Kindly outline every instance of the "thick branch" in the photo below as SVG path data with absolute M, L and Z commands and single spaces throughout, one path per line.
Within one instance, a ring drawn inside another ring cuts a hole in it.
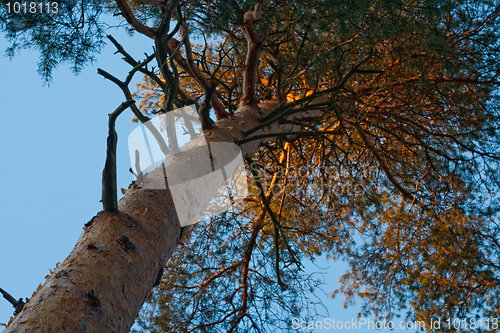
M 123 16 L 127 21 L 134 29 L 140 33 L 145 35 L 151 38 L 155 38 L 155 29 L 150 27 L 146 26 L 137 20 L 133 14 L 131 9 L 128 4 L 126 0 L 116 0 L 116 2 L 121 11 L 121 13 Z
M 168 188 L 161 190 L 154 190 L 142 187 L 130 187 L 118 204 L 119 213 L 102 212 L 86 224 L 84 231 L 70 255 L 37 291 L 4 332 L 6 333 L 36 331 L 59 332 L 63 326 L 69 332 L 87 331 L 105 333 L 109 332 L 124 333 L 129 331 L 145 299 L 156 281 L 158 272 L 176 248 L 180 241 L 181 230 L 172 197 Z M 215 142 L 236 142 L 242 139 L 244 130 L 258 125 L 260 116 L 268 114 L 279 105 L 273 102 L 267 102 L 258 108 L 241 108 L 230 118 L 221 119 L 209 129 L 205 139 L 198 135 L 193 141 L 192 148 L 181 151 L 178 155 L 167 157 L 161 167 L 147 174 L 146 177 L 164 179 L 163 166 L 170 173 L 183 172 L 185 158 L 203 158 L 205 149 L 200 140 Z M 261 139 L 242 145 L 242 156 L 252 156 L 267 139 Z M 294 125 L 276 123 L 271 126 L 272 131 L 284 131 Z M 43 308 L 39 306 L 43 299 Z M 77 310 L 68 312 L 69 308 Z
M 245 64 L 243 83 L 243 95 L 240 104 L 252 107 L 256 105 L 257 101 L 256 98 L 256 94 L 257 72 L 259 60 L 262 48 L 262 44 L 253 27 L 253 21 L 260 19 L 262 13 L 258 14 L 259 10 L 258 4 L 257 4 L 254 11 L 250 11 L 245 14 L 244 21 L 242 28 L 244 34 L 247 41 L 247 54 Z
M 115 127 L 116 118 L 131 105 L 135 103 L 135 100 L 130 100 L 121 104 L 113 113 L 109 114 L 109 123 L 107 145 L 106 160 L 102 178 L 102 198 L 103 210 L 107 212 L 114 212 L 118 211 L 117 194 L 117 185 L 116 162 L 116 148 L 118 139 Z
M 203 130 L 207 130 L 212 124 L 213 123 L 211 119 L 210 118 L 209 114 L 211 106 L 212 97 L 214 94 L 215 88 L 215 84 L 212 84 L 205 92 L 205 94 L 204 101 L 202 102 L 198 111 Z

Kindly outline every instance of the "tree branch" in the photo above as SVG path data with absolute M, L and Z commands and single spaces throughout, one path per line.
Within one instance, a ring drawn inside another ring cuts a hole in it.
M 323 131 L 319 130 L 297 131 L 291 131 L 276 133 L 269 133 L 261 134 L 239 140 L 237 144 L 244 144 L 255 140 L 259 140 L 264 138 L 285 137 L 292 136 L 301 137 L 306 137 L 308 136 L 313 137 L 317 137 L 321 135 L 334 134 L 332 135 L 339 134 L 342 132 L 339 128 L 335 130 L 327 130 Z
M 189 28 L 186 22 L 181 25 L 181 29 L 183 33 L 183 41 L 185 46 L 186 54 L 187 59 L 186 64 L 189 70 L 185 69 L 187 73 L 197 81 L 204 90 L 206 96 L 211 85 L 207 79 L 203 75 L 199 69 L 194 62 L 192 48 L 189 37 Z M 228 117 L 228 113 L 225 111 L 224 107 L 218 99 L 216 94 L 211 94 L 211 102 L 213 106 L 217 119 L 220 119 Z
M 120 10 L 122 15 L 133 28 L 140 33 L 149 37 L 153 39 L 155 38 L 155 33 L 156 29 L 146 26 L 137 20 L 133 14 L 131 9 L 128 4 L 126 0 L 115 0 Z
M 212 126 L 213 122 L 210 118 L 209 113 L 210 111 L 212 98 L 214 94 L 215 88 L 215 84 L 212 84 L 206 91 L 205 89 L 205 94 L 204 101 L 202 102 L 198 111 L 203 130 L 207 130 L 208 128 Z
M 166 155 L 170 152 L 170 150 L 165 143 L 161 135 L 156 128 L 149 122 L 150 118 L 149 118 L 142 113 L 134 103 L 130 107 L 134 114 L 139 120 L 139 121 L 145 125 L 155 138 L 159 145 L 162 152 Z M 127 83 L 121 81 L 112 75 L 102 69 L 98 68 L 98 74 L 102 75 L 104 78 L 109 80 L 116 84 L 121 89 L 125 96 L 126 100 L 133 100 L 132 95 L 128 87 Z M 138 63 L 130 57 L 136 64 Z M 125 53 L 127 52 L 122 49 Z M 121 50 L 120 53 L 125 54 L 121 52 Z M 137 68 L 137 66 L 133 68 Z
M 317 108 L 319 106 L 328 105 L 329 102 L 322 101 L 316 104 L 311 104 L 306 108 L 296 109 L 296 106 L 307 103 L 310 103 L 321 97 L 325 98 L 324 96 L 328 94 L 342 90 L 347 82 L 356 72 L 362 64 L 369 60 L 373 55 L 372 51 L 370 54 L 351 68 L 346 74 L 342 76 L 338 83 L 334 86 L 330 88 L 314 92 L 309 95 L 289 103 L 283 104 L 276 108 L 264 117 L 262 119 L 261 123 L 257 126 L 244 132 L 245 137 L 246 136 L 268 126 L 281 119 L 284 119 L 294 113 L 305 111 L 309 109 Z
M 109 122 L 107 143 L 106 160 L 102 178 L 102 198 L 103 210 L 107 212 L 118 212 L 117 193 L 116 157 L 116 147 L 118 138 L 115 127 L 116 118 L 131 105 L 135 103 L 135 100 L 130 100 L 121 104 L 113 113 L 109 114 Z
M 166 6 L 165 2 L 157 0 L 134 0 L 136 1 L 145 4 L 159 7 L 163 8 L 167 7 Z
M 375 158 L 391 183 L 400 191 L 404 198 L 415 201 L 416 196 L 412 196 L 394 177 L 389 169 L 376 149 L 369 141 L 366 136 L 363 129 L 362 129 L 356 124 L 355 126 L 363 141 L 368 148 L 373 154 Z
M 177 94 L 179 84 L 178 83 L 178 77 L 173 75 L 169 67 L 168 61 L 172 53 L 168 42 L 179 26 L 181 18 L 179 16 L 179 22 L 174 31 L 169 34 L 170 26 L 170 21 L 178 4 L 178 0 L 171 0 L 164 12 L 161 24 L 155 33 L 155 37 L 154 37 L 156 49 L 156 58 L 162 74 L 166 81 L 168 86 L 166 93 L 164 111 L 167 112 L 172 110 L 173 102 Z
M 260 4 L 256 4 L 254 10 L 246 12 L 244 16 L 244 22 L 242 25 L 242 29 L 247 41 L 247 53 L 243 81 L 243 95 L 240 104 L 242 106 L 249 106 L 253 107 L 257 105 L 256 94 L 256 86 L 258 65 L 262 48 L 262 42 L 256 33 L 253 27 L 253 22 L 260 19 L 262 15 L 262 7 Z
M 13 297 L 8 293 L 2 289 L 0 287 L 0 293 L 2 293 L 3 297 L 12 304 L 15 309 L 14 315 L 15 313 L 15 315 L 22 310 L 25 304 L 21 297 L 20 299 L 16 301 L 14 297 Z
M 259 190 L 260 197 L 263 204 L 273 223 L 274 229 L 275 254 L 275 268 L 277 277 L 277 281 L 282 290 L 286 290 L 288 287 L 288 285 L 282 282 L 280 275 L 279 262 L 279 224 L 274 213 L 271 208 L 268 200 L 263 189 L 261 181 L 260 181 L 258 172 L 252 166 L 253 162 L 251 158 L 247 156 L 246 160 L 249 165 L 251 171 L 253 176 L 254 181 L 256 185 Z
M 125 86 L 125 83 L 121 81 L 117 78 L 112 75 L 106 71 L 99 68 L 97 69 L 98 74 L 111 81 L 117 85 L 121 88 Z

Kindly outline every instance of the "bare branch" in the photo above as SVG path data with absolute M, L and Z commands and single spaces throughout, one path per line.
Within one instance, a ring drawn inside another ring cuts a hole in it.
M 148 121 L 151 120 L 140 111 L 135 103 L 130 105 L 130 107 L 134 114 L 139 120 L 140 122 L 144 124 L 153 135 L 157 141 L 159 145 L 161 150 L 166 156 L 170 151 L 163 139 L 163 138 L 156 128 Z M 126 100 L 133 100 L 132 95 L 128 87 L 128 82 L 122 82 L 117 78 L 102 69 L 98 68 L 98 74 L 102 75 L 104 78 L 109 80 L 116 84 L 121 89 L 125 96 Z M 129 56 L 132 61 L 136 64 L 131 72 L 137 69 L 139 64 L 143 64 L 145 62 L 139 63 Z M 118 52 L 129 55 L 124 50 L 120 51 L 121 45 Z M 130 76 L 130 72 L 127 78 L 127 80 Z M 127 62 L 132 63 L 126 60 Z
M 109 123 L 107 143 L 106 159 L 105 166 L 103 170 L 102 181 L 102 198 L 103 210 L 107 212 L 118 212 L 117 193 L 117 185 L 116 162 L 116 149 L 118 137 L 115 128 L 116 118 L 131 105 L 135 103 L 135 100 L 128 100 L 120 105 L 113 113 L 109 114 Z
M 25 304 L 21 297 L 20 299 L 16 301 L 14 297 L 12 297 L 9 293 L 4 290 L 0 288 L 0 292 L 6 300 L 10 302 L 13 306 L 15 309 L 14 315 L 15 313 L 15 315 L 22 310 Z
M 117 49 L 117 52 L 114 53 L 121 53 L 124 57 L 123 59 L 128 63 L 134 66 L 138 63 L 137 62 L 128 52 L 126 52 L 122 45 L 118 43 L 116 39 L 111 35 L 107 35 L 107 37 L 113 44 Z
M 262 48 L 262 43 L 260 39 L 257 35 L 253 27 L 253 22 L 261 18 L 262 14 L 262 9 L 260 4 L 256 4 L 254 11 L 248 11 L 244 16 L 244 21 L 242 28 L 244 34 L 247 41 L 247 52 L 243 82 L 243 95 L 240 104 L 242 106 L 256 106 L 257 101 L 256 98 L 256 90 L 257 72 L 259 60 Z
M 121 11 L 121 13 L 127 21 L 136 31 L 153 39 L 155 38 L 155 33 L 156 29 L 146 26 L 137 20 L 133 14 L 131 9 L 126 0 L 116 0 L 116 2 Z
M 211 86 L 208 80 L 203 75 L 199 69 L 194 62 L 192 47 L 189 38 L 189 29 L 188 24 L 184 22 L 181 26 L 181 30 L 183 31 L 183 41 L 185 46 L 187 62 L 186 62 L 188 69 L 186 69 L 186 72 L 197 81 L 207 94 Z M 212 94 L 211 101 L 216 115 L 218 119 L 227 118 L 228 114 L 219 100 L 216 94 Z
M 125 83 L 121 81 L 106 71 L 100 68 L 97 69 L 98 74 L 102 75 L 105 79 L 107 79 L 111 81 L 117 85 L 121 88 L 125 85 Z

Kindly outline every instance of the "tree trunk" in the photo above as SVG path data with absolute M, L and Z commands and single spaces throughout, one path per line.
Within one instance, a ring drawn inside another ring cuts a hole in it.
M 144 188 L 130 188 L 119 203 L 119 211 L 115 213 L 101 212 L 88 223 L 71 253 L 37 290 L 21 311 L 3 333 L 22 332 L 128 332 L 159 275 L 161 269 L 177 247 L 181 238 L 181 229 L 169 190 L 156 190 Z M 269 102 L 259 108 L 241 107 L 235 115 L 218 121 L 205 135 L 208 142 L 236 142 L 242 139 L 243 132 L 259 124 L 258 117 L 267 114 L 277 107 L 277 103 Z M 165 167 L 181 171 L 186 152 L 183 152 L 165 160 Z M 294 129 L 294 125 L 278 124 L 277 122 L 267 128 L 254 133 L 254 135 L 289 131 Z M 242 145 L 243 156 L 249 156 L 257 151 L 260 145 L 272 138 L 268 137 Z M 152 171 L 162 178 L 163 169 Z M 196 151 L 191 150 L 191 156 L 196 157 Z M 197 146 L 196 142 L 189 146 Z

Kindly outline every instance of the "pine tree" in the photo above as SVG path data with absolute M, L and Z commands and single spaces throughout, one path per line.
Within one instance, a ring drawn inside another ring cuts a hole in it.
M 99 20 L 101 12 L 122 14 L 130 29 L 151 38 L 156 50 L 143 60 L 133 59 L 114 38 L 108 37 L 132 68 L 123 80 L 99 69 L 99 73 L 123 90 L 125 100 L 138 99 L 137 105 L 130 105 L 138 120 L 193 103 L 214 108 L 215 123 L 202 111 L 204 132 L 207 141 L 238 143 L 248 163 L 250 179 L 256 191 L 231 211 L 181 231 L 169 191 L 130 187 L 115 212 L 101 212 L 88 223 L 74 250 L 12 321 L 5 332 L 46 331 L 128 332 L 146 299 L 157 309 L 141 313 L 141 324 L 152 331 L 292 331 L 290 317 L 314 315 L 314 302 L 304 301 L 319 284 L 301 268 L 301 259 L 325 255 L 330 258 L 346 257 L 352 267 L 343 277 L 340 290 L 350 302 L 357 294 L 364 300 L 364 311 L 387 317 L 404 308 L 408 318 L 426 320 L 459 316 L 498 316 L 499 263 L 498 208 L 499 115 L 498 111 L 500 7 L 495 1 L 357 1 L 257 2 L 118 0 L 111 2 L 84 2 L 82 6 L 67 7 L 56 20 L 22 22 L 22 29 L 4 17 L 0 22 L 15 47 L 36 47 L 41 51 L 40 72 L 46 80 L 59 63 L 69 61 L 78 72 L 102 46 L 105 33 Z M 186 151 L 165 162 L 166 168 L 182 169 Z M 128 84 L 137 72 L 144 74 L 144 82 L 133 94 Z M 166 263 L 168 272 L 160 279 Z

